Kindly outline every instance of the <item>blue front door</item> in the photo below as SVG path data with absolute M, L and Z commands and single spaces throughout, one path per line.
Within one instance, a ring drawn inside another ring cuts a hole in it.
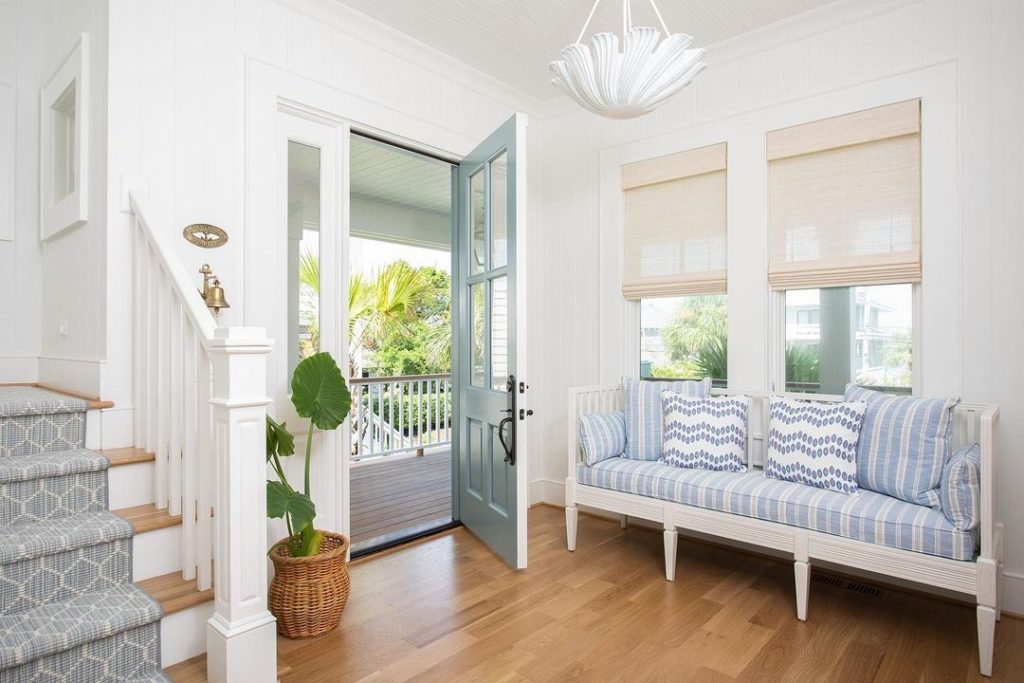
M 459 514 L 462 523 L 516 569 L 526 567 L 526 400 L 524 327 L 525 288 L 521 238 L 525 224 L 524 150 L 525 117 L 517 114 L 506 122 L 463 160 L 458 169 L 456 238 L 457 246 L 456 281 L 458 308 L 458 404 Z

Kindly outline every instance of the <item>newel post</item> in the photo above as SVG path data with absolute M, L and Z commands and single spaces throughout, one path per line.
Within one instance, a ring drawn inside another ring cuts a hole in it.
M 218 328 L 208 350 L 214 372 L 211 402 L 213 448 L 216 472 L 214 487 L 215 516 L 214 531 L 214 613 L 207 623 L 207 677 L 213 683 L 270 683 L 276 680 L 276 621 L 267 608 L 267 531 L 265 486 L 266 476 L 265 453 L 266 444 L 265 417 L 268 402 L 266 380 L 268 355 L 272 346 L 263 328 Z

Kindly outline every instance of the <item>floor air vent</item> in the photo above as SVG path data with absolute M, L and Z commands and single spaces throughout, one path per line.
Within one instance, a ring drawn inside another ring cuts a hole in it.
M 846 584 L 845 590 L 869 597 L 878 597 L 881 595 L 881 591 L 876 587 L 851 581 Z
M 815 574 L 811 577 L 813 582 L 837 587 L 843 587 L 846 582 L 841 578 L 829 575 L 819 574 Z

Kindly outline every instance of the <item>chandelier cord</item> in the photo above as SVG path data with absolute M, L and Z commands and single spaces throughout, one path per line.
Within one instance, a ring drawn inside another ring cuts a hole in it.
M 574 43 L 579 45 L 592 19 L 601 0 L 595 0 L 594 4 L 578 37 Z
M 632 27 L 632 23 L 631 0 L 623 0 L 623 38 Z M 601 0 L 595 0 L 586 20 L 574 44 L 580 44 L 596 12 Z M 672 35 L 671 34 L 663 17 L 654 0 L 650 0 L 651 6 L 666 36 Z
M 655 0 L 650 0 L 650 3 L 664 31 L 666 36 L 671 35 L 666 23 L 663 18 L 656 4 Z

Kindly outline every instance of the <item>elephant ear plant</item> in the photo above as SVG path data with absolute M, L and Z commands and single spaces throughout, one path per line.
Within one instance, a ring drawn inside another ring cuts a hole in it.
M 339 368 L 330 353 L 321 352 L 304 359 L 297 366 L 291 379 L 292 401 L 298 416 L 310 419 L 306 436 L 303 491 L 298 491 L 289 483 L 280 458 L 293 455 L 295 451 L 295 439 L 284 423 L 279 423 L 267 415 L 267 461 L 275 472 L 277 480 L 268 480 L 266 488 L 268 518 L 285 518 L 289 535 L 288 546 L 292 557 L 304 557 L 319 554 L 324 534 L 314 528 L 313 523 L 316 513 L 315 505 L 310 496 L 310 465 L 312 444 L 315 429 L 332 431 L 342 424 L 350 409 L 351 395 Z

